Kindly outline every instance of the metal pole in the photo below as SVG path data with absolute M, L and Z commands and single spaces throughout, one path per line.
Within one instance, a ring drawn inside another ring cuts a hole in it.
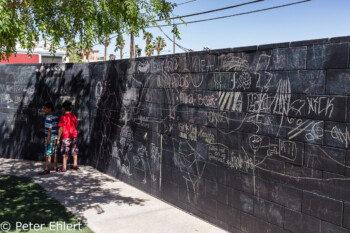
M 175 54 L 175 34 L 173 34 L 173 54 Z

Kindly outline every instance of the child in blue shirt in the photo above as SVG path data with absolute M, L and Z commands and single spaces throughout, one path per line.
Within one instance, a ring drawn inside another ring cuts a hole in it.
M 43 104 L 43 111 L 44 111 L 46 115 L 45 124 L 45 151 L 46 163 L 46 167 L 44 171 L 38 174 L 43 175 L 50 174 L 51 156 L 54 156 L 54 168 L 57 172 L 57 146 L 58 126 L 58 122 L 59 118 L 55 115 L 53 115 L 54 105 L 50 102 Z

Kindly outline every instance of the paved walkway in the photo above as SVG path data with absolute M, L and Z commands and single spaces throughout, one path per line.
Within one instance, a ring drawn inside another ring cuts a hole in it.
M 74 214 L 88 225 L 90 229 L 97 233 L 102 232 L 135 233 L 139 232 L 162 233 L 173 233 L 202 232 L 219 233 L 224 231 L 206 222 L 155 198 L 127 184 L 100 172 L 89 166 L 81 166 L 79 171 L 69 171 L 65 173 L 55 173 L 45 176 L 40 176 L 36 174 L 44 168 L 43 162 L 37 162 L 0 158 L 0 175 L 12 175 L 30 177 L 70 210 Z

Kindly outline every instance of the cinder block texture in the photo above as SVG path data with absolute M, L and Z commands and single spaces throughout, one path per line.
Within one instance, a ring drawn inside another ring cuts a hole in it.
M 73 112 L 78 116 L 79 164 L 91 164 L 96 168 L 230 231 L 254 233 L 269 232 L 321 233 L 350 231 L 350 88 L 349 37 L 335 38 L 189 53 L 85 64 L 0 65 L 0 156 L 4 157 L 43 160 L 44 115 L 41 109 L 44 102 L 51 101 L 56 105 L 55 114 L 62 115 L 61 105 L 64 100 L 71 100 L 74 105 Z

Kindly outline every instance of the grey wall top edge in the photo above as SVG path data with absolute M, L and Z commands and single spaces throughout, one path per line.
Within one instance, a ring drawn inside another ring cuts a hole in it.
M 282 48 L 318 45 L 318 44 L 337 43 L 343 43 L 350 42 L 350 36 L 340 36 L 342 37 L 325 38 L 321 39 L 301 40 L 303 41 L 286 42 L 276 43 L 257 45 L 238 47 L 229 48 L 217 49 L 206 51 L 199 51 L 169 54 L 148 57 L 144 56 L 137 58 L 120 59 L 111 61 L 102 61 L 87 63 L 77 63 L 80 64 L 92 64 L 105 62 L 137 60 L 144 59 L 152 59 L 156 57 L 160 59 L 175 55 L 180 56 L 188 54 L 195 55 L 218 54 L 226 53 L 245 52 L 251 52 L 261 50 L 266 50 Z M 26 66 L 30 65 L 35 66 L 41 64 L 48 64 L 46 65 L 55 64 L 76 64 L 74 63 L 30 63 L 32 64 L 24 63 L 18 63 L 14 64 L 0 64 L 0 65 L 12 65 L 16 66 L 16 65 L 20 66 L 26 65 Z

